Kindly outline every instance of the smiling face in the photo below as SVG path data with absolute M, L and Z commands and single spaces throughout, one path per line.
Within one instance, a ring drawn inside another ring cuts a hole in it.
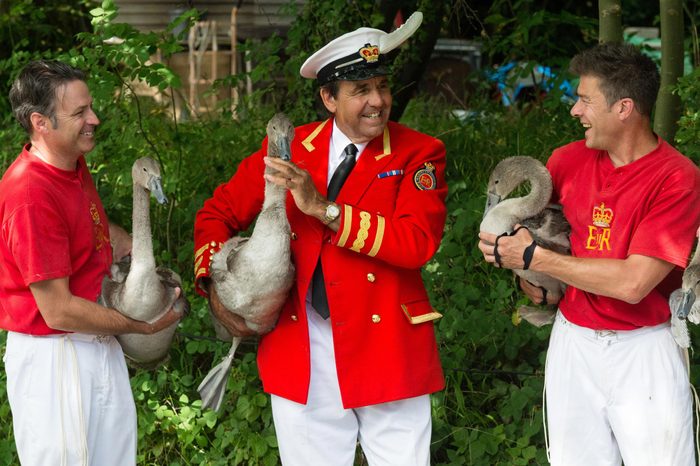
M 585 129 L 586 147 L 594 149 L 611 150 L 618 135 L 619 125 L 616 109 L 618 101 L 610 106 L 600 88 L 600 79 L 593 76 L 582 75 L 577 90 L 578 100 L 571 109 L 570 113 L 573 117 L 578 118 Z
M 54 119 L 42 114 L 42 136 L 47 149 L 53 154 L 65 160 L 76 159 L 93 149 L 95 145 L 94 136 L 95 127 L 101 123 L 92 109 L 92 99 L 88 88 L 85 82 L 78 80 L 74 80 L 58 88 L 56 92 L 55 115 Z
M 328 88 L 321 88 L 321 96 L 324 104 L 329 111 L 334 114 L 336 123 L 342 132 L 349 137 L 353 143 L 365 143 L 382 134 L 388 121 L 392 103 L 392 98 L 386 76 L 378 76 L 366 80 L 358 81 L 339 81 L 337 95 L 333 96 Z

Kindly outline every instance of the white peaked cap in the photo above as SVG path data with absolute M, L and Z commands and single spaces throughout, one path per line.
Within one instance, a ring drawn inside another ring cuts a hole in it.
M 305 61 L 300 70 L 300 76 L 311 79 L 317 79 L 321 85 L 337 80 L 362 80 L 375 76 L 388 74 L 385 55 L 395 49 L 412 36 L 421 24 L 423 17 L 422 13 L 418 11 L 412 14 L 402 26 L 390 33 L 378 29 L 362 27 L 354 31 L 345 34 L 333 40 L 316 52 Z

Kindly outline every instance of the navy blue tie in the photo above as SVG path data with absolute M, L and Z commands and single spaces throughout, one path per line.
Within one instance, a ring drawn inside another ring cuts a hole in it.
M 344 159 L 335 171 L 328 186 L 328 193 L 327 198 L 331 201 L 335 200 L 342 186 L 355 165 L 355 157 L 358 151 L 357 147 L 353 144 L 349 144 L 343 151 Z M 312 278 L 312 304 L 314 308 L 323 319 L 327 319 L 330 315 L 320 256 L 318 263 Z

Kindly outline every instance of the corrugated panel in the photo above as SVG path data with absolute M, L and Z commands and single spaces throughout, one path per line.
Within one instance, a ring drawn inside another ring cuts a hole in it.
M 244 40 L 250 38 L 264 38 L 276 33 L 284 35 L 295 18 L 279 11 L 290 2 L 286 0 L 244 0 L 238 12 L 237 19 L 238 40 Z M 168 0 L 115 0 L 115 4 L 119 7 L 118 21 L 130 24 L 142 31 L 159 31 L 164 29 L 171 20 L 184 11 L 183 2 Z M 221 43 L 229 43 L 229 32 L 232 9 L 238 1 L 194 1 L 195 7 L 207 16 L 203 19 L 216 20 Z M 304 4 L 304 0 L 295 0 L 298 5 Z

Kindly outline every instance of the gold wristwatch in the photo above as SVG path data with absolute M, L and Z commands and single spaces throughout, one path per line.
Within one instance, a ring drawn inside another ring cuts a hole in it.
M 328 225 L 338 218 L 340 215 L 340 207 L 335 203 L 332 202 L 326 207 L 324 216 L 322 221 L 326 225 Z

